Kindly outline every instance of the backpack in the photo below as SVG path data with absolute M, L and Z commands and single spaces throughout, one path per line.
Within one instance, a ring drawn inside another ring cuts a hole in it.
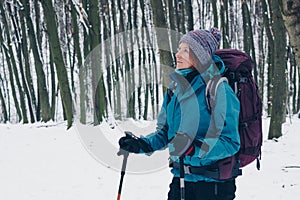
M 227 179 L 241 174 L 240 168 L 245 166 L 257 159 L 257 169 L 260 169 L 260 165 L 259 160 L 261 156 L 262 136 L 262 101 L 260 97 L 258 88 L 253 78 L 252 73 L 254 63 L 250 56 L 241 51 L 233 49 L 220 49 L 222 50 L 217 50 L 215 54 L 221 58 L 225 65 L 226 69 L 222 76 L 216 76 L 208 81 L 206 88 L 206 95 L 208 106 L 211 111 L 214 109 L 216 93 L 219 84 L 224 81 L 228 83 L 236 94 L 240 102 L 239 126 L 240 144 L 240 150 L 236 155 L 219 161 L 215 164 L 219 171 L 219 175 L 218 179 Z
M 206 87 L 206 101 L 209 109 L 212 114 L 214 109 L 217 89 L 220 83 L 224 82 L 224 81 L 228 83 L 236 94 L 240 103 L 239 125 L 240 145 L 240 149 L 238 153 L 230 157 L 222 159 L 211 165 L 198 167 L 190 166 L 185 166 L 185 170 L 191 173 L 202 175 L 219 180 L 228 180 L 236 177 L 242 174 L 241 168 L 251 163 L 255 160 L 257 160 L 257 169 L 260 170 L 260 164 L 259 160 L 261 156 L 262 136 L 262 101 L 260 97 L 258 88 L 252 76 L 252 71 L 254 67 L 254 63 L 250 56 L 240 50 L 230 49 L 222 49 L 216 51 L 215 54 L 220 57 L 226 67 L 224 74 L 215 76 L 208 81 Z M 169 98 L 170 99 L 173 95 L 176 85 L 173 84 L 173 86 L 167 90 Z M 175 162 L 169 167 L 179 168 Z M 203 143 L 199 145 L 202 148 Z

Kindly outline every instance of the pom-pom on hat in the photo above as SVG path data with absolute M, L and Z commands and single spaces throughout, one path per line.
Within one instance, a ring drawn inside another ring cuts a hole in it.
M 200 63 L 200 67 L 204 67 L 204 68 L 208 67 L 211 63 L 212 61 L 212 57 L 215 53 L 215 52 L 219 45 L 220 41 L 222 37 L 221 33 L 218 29 L 214 28 L 209 29 L 211 30 L 198 29 L 200 30 L 194 30 L 187 33 L 182 37 L 179 43 L 179 44 L 183 42 L 187 43 L 193 52 Z M 196 68 L 199 66 L 195 66 Z

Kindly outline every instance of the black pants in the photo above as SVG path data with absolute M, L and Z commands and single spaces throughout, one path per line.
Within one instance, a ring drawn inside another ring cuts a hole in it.
M 235 180 L 229 180 L 231 181 L 221 182 L 223 183 L 207 182 L 200 181 L 198 182 L 185 182 L 185 200 L 233 200 L 235 197 L 235 193 L 236 189 Z M 170 187 L 170 189 L 168 195 L 168 200 L 180 200 L 180 182 L 179 178 L 173 178 L 172 182 L 169 187 Z

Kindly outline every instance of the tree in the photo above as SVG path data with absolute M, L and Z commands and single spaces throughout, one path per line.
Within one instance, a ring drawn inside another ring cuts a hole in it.
M 274 0 L 276 1 L 272 1 L 271 7 L 272 11 L 272 19 L 273 23 L 272 24 L 274 39 L 274 50 L 273 48 L 274 56 L 274 69 L 272 95 L 273 95 L 272 102 L 272 108 L 268 139 L 277 138 L 282 135 L 282 128 L 283 118 L 285 118 L 286 104 L 286 80 L 285 76 L 286 64 L 286 33 L 283 20 L 280 9 L 279 0 Z
M 7 110 L 4 98 L 0 87 L 0 98 L 1 108 L 3 115 L 3 121 L 5 124 L 8 120 Z
M 38 101 L 40 102 L 42 114 L 41 113 L 42 119 L 42 121 L 46 122 L 50 120 L 51 116 L 49 100 L 49 96 L 46 83 L 45 74 L 43 68 L 43 64 L 41 60 L 40 54 L 39 52 L 40 50 L 37 43 L 37 39 L 35 34 L 34 27 L 30 14 L 31 13 L 30 8 L 30 1 L 28 0 L 22 0 L 22 1 L 24 8 L 23 12 L 25 12 L 25 16 L 27 25 L 27 31 L 29 38 L 30 43 L 30 47 L 31 47 L 34 59 L 34 63 L 37 79 L 38 97 Z M 38 105 L 36 105 L 37 109 L 37 120 L 39 120 L 39 112 Z M 27 82 L 30 78 L 28 77 L 30 72 L 26 68 L 27 72 Z M 23 51 L 25 51 L 29 48 L 27 48 Z
M 149 1 L 139 0 L 67 0 L 5 0 L 0 2 L 1 21 L 0 52 L 1 66 L 0 103 L 6 107 L 7 121 L 17 118 L 26 122 L 27 112 L 30 114 L 31 122 L 41 120 L 46 122 L 51 119 L 55 120 L 56 113 L 62 111 L 57 104 L 62 104 L 64 117 L 70 126 L 73 117 L 72 94 L 80 107 L 80 120 L 83 124 L 92 119 L 96 125 L 108 117 L 108 109 L 113 111 L 115 118 L 120 120 L 124 117 L 132 117 L 137 119 L 155 117 L 159 110 L 161 97 L 166 85 L 170 82 L 169 75 L 175 65 L 175 54 L 181 34 L 194 29 L 216 26 L 222 31 L 223 39 L 222 48 L 233 48 L 242 49 L 251 54 L 257 67 L 254 72 L 254 78 L 258 83 L 263 96 L 268 97 L 268 114 L 272 116 L 270 131 L 270 137 L 280 137 L 273 132 L 279 131 L 286 112 L 299 113 L 300 103 L 299 74 L 299 0 L 259 0 L 255 1 L 247 0 L 236 1 L 230 0 L 186 0 L 153 0 Z M 279 16 L 283 18 L 289 37 L 285 35 L 286 31 Z M 286 110 L 286 102 L 290 102 L 293 108 Z M 4 119 L 4 107 L 0 118 Z M 60 92 L 61 101 L 58 101 L 58 93 Z M 265 84 L 269 89 L 264 92 Z M 264 77 L 266 70 L 269 77 Z M 282 84 L 282 80 L 290 79 Z
M 296 60 L 299 67 L 300 65 L 300 11 L 299 13 L 300 7 L 300 1 L 298 0 L 280 0 L 281 11 L 284 21 L 285 26 L 289 34 L 290 38 L 291 45 L 296 55 Z
M 254 60 L 254 78 L 257 83 L 258 74 L 256 66 L 256 60 L 254 42 L 252 29 L 252 25 L 251 18 L 248 6 L 246 0 L 243 0 L 242 3 L 243 22 L 244 40 L 244 48 L 245 52 L 252 56 L 253 62 Z
M 46 21 L 48 37 L 49 37 L 49 41 L 51 52 L 53 56 L 54 61 L 57 73 L 57 75 L 60 91 L 61 96 L 66 115 L 68 127 L 69 129 L 72 125 L 73 119 L 73 109 L 72 104 L 73 106 L 72 100 L 67 73 L 63 57 L 59 39 L 56 21 L 56 17 L 52 3 L 52 1 L 45 0 L 41 0 L 41 1 L 43 8 Z
M 76 52 L 77 58 L 77 62 L 79 70 L 79 84 L 80 90 L 79 88 L 80 102 L 80 122 L 84 124 L 86 123 L 86 111 L 85 113 L 86 106 L 85 87 L 85 80 L 84 82 L 85 74 L 85 69 L 83 63 L 82 54 L 81 56 L 80 41 L 79 32 L 78 21 L 76 13 L 76 9 L 74 3 L 71 3 L 71 12 L 73 29 L 74 33 L 73 31 L 74 51 Z
M 171 54 L 170 49 L 169 34 L 167 28 L 168 28 L 166 19 L 164 11 L 164 8 L 162 0 L 151 0 L 152 9 L 153 15 L 153 21 L 155 26 L 159 28 L 162 28 L 160 32 L 156 36 L 157 38 L 157 42 L 159 49 L 160 60 L 161 66 L 165 65 L 166 66 L 174 66 L 174 61 Z M 170 81 L 168 76 L 169 72 L 168 71 L 167 72 L 165 67 L 162 67 L 163 73 L 163 78 L 164 84 L 162 85 L 167 86 Z M 166 48 L 162 48 L 163 45 Z
M 221 3 L 220 13 L 221 23 L 222 32 L 223 38 L 222 36 L 223 44 L 223 48 L 230 48 L 229 37 L 229 21 L 228 10 L 229 8 L 228 3 L 230 3 L 226 0 L 227 1 L 223 1 L 222 5 Z
M 0 33 L 4 32 L 7 38 L 7 45 L 3 45 L 4 52 L 6 57 L 7 67 L 8 65 L 9 76 L 12 93 L 15 106 L 18 117 L 18 121 L 22 121 L 22 113 L 24 117 L 25 115 L 26 117 L 26 112 L 24 102 L 24 97 L 22 91 L 18 91 L 22 93 L 21 95 L 20 93 L 20 97 L 21 107 L 20 105 L 17 96 L 17 91 L 15 87 L 15 80 L 17 83 L 17 88 L 20 89 L 20 88 L 17 69 L 16 70 L 16 66 L 15 55 L 14 57 L 11 41 L 9 30 L 8 22 L 7 22 L 2 2 L 0 2 L 0 10 L 3 22 L 4 30 L 3 30 L 0 25 Z M 4 40 L 2 34 L 0 34 L 0 44 L 4 44 Z
M 192 2 L 191 0 L 187 0 L 185 3 L 186 14 L 188 19 L 187 20 L 187 31 L 190 31 L 194 29 L 194 25 L 193 12 Z
M 24 65 L 20 66 L 20 69 L 24 67 L 25 65 L 25 74 L 23 79 L 25 79 L 23 82 L 24 87 L 27 87 L 28 85 L 27 93 L 28 103 L 29 105 L 28 106 L 30 110 L 31 119 L 31 123 L 35 122 L 35 118 L 33 112 L 34 107 L 36 110 L 36 98 L 35 91 L 31 74 L 30 66 L 29 61 L 28 42 L 28 36 L 25 25 L 25 19 L 24 12 L 22 11 L 20 12 L 19 13 L 20 17 L 21 31 L 20 29 L 21 35 L 21 50 L 23 57 L 24 61 Z
M 27 100 L 27 108 L 29 109 L 30 119 L 31 124 L 35 121 L 34 116 L 31 99 L 25 78 L 23 58 L 22 56 L 23 52 L 22 43 L 24 41 L 22 36 L 21 35 L 21 27 L 17 9 L 13 8 L 11 8 L 15 5 L 11 3 L 7 3 L 6 5 L 8 12 L 11 17 L 10 18 L 11 23 L 14 31 L 13 32 L 16 39 L 16 41 L 22 41 L 20 42 L 15 42 L 16 55 L 16 59 L 17 61 L 15 65 L 15 70 L 14 71 L 18 72 L 18 76 L 21 75 L 21 80 L 19 81 L 18 79 L 17 84 L 20 92 L 22 92 L 21 96 L 23 96 L 23 101 L 21 98 L 21 107 L 25 107 L 25 97 Z M 25 116 L 23 116 L 23 123 L 28 123 L 27 114 L 26 108 L 22 108 L 24 114 L 24 110 L 25 112 Z M 18 70 L 17 66 L 19 66 Z M 25 92 L 25 94 L 22 93 Z
M 100 16 L 99 12 L 98 1 L 96 0 L 90 0 L 89 9 L 89 21 L 91 25 L 90 36 L 91 52 L 91 56 L 92 76 L 92 84 L 94 108 L 94 124 L 96 125 L 100 123 L 103 119 L 105 116 L 106 107 L 105 96 L 102 67 L 99 56 L 101 56 L 100 49 L 101 47 L 99 46 L 100 42 Z
M 300 69 L 300 18 L 300 11 L 299 13 L 300 7 L 300 1 L 298 0 L 280 0 L 280 4 L 285 26 L 288 32 L 292 49 L 295 54 L 295 59 L 299 69 Z M 300 99 L 299 101 L 300 93 L 298 92 L 298 105 L 299 105 Z M 295 83 L 294 90 L 295 92 L 296 90 L 296 85 Z M 298 116 L 300 119 L 300 112 Z M 299 106 L 298 106 L 294 106 L 297 107 L 299 110 Z M 295 94 L 294 94 L 295 98 L 297 95 Z
M 114 115 L 116 119 L 121 120 L 122 118 L 122 111 L 121 91 L 121 75 L 120 71 L 121 67 L 120 66 L 120 62 L 119 62 L 121 58 L 120 57 L 118 58 L 114 58 L 114 60 L 112 64 L 112 79 L 116 81 L 113 81 L 113 85 L 114 91 L 113 90 L 114 102 L 113 100 Z M 115 3 L 117 3 L 115 1 L 111 1 L 111 7 L 112 17 L 113 31 L 116 35 L 117 34 L 119 33 L 118 29 L 117 18 L 119 7 Z M 117 46 L 119 41 L 117 41 L 113 39 L 112 43 L 113 47 L 112 48 L 116 49 Z
M 133 102 L 134 96 L 130 96 L 132 95 L 132 84 L 131 73 L 132 73 L 130 61 L 130 51 L 129 53 L 127 49 L 129 49 L 131 44 L 129 36 L 126 34 L 122 37 L 122 41 L 119 41 L 121 45 L 121 54 L 124 60 L 125 74 L 125 83 L 127 106 L 127 113 L 126 117 L 133 117 L 133 110 L 134 102 Z M 119 33 L 123 33 L 126 31 L 126 27 L 128 27 L 128 28 L 132 26 L 131 23 L 130 18 L 131 20 L 130 14 L 129 17 L 127 12 L 128 20 L 126 25 L 125 16 L 125 10 L 121 1 L 117 0 L 117 4 L 120 16 L 119 23 L 120 21 L 119 29 Z M 128 9 L 129 13 L 132 10 Z M 129 6 L 131 5 L 130 3 Z

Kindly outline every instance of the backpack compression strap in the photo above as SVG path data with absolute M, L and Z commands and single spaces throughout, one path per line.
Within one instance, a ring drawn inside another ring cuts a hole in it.
M 218 87 L 222 82 L 227 82 L 228 84 L 228 79 L 225 77 L 220 76 L 216 76 L 214 77 L 208 81 L 206 88 L 205 94 L 206 96 L 206 101 L 210 112 L 212 112 L 212 110 L 215 106 L 216 102 L 216 95 Z

